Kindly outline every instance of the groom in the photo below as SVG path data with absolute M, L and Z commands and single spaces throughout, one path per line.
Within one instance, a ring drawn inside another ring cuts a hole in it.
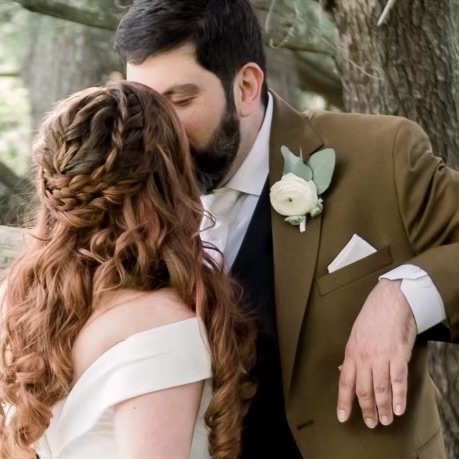
M 183 124 L 206 196 L 202 201 L 218 219 L 215 228 L 206 235 L 223 249 L 229 271 L 243 284 L 248 302 L 259 322 L 258 368 L 259 390 L 244 426 L 242 458 L 375 459 L 445 459 L 433 382 L 428 375 L 425 330 L 437 331 L 446 324 L 453 339 L 459 335 L 459 175 L 432 155 L 429 142 L 421 127 L 403 118 L 320 112 L 297 113 L 273 92 L 268 92 L 264 78 L 265 60 L 260 30 L 249 0 L 145 0 L 136 2 L 122 20 L 117 33 L 117 48 L 127 64 L 127 78 L 153 87 L 172 102 Z M 323 213 L 308 218 L 305 232 L 284 220 L 293 202 L 303 208 L 300 217 L 310 210 L 304 207 L 307 198 L 317 204 L 316 185 L 309 184 L 307 197 L 302 180 L 289 187 L 285 178 L 270 193 L 278 211 L 271 207 L 269 190 L 290 170 L 302 176 L 305 167 L 291 168 L 295 158 L 287 150 L 313 164 L 321 160 L 328 171 L 334 170 L 329 188 L 323 195 Z

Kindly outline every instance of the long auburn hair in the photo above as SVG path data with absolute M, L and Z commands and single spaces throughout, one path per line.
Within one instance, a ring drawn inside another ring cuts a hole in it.
M 204 249 L 198 232 L 203 214 L 193 166 L 183 129 L 173 110 L 165 100 L 151 89 L 137 83 L 122 81 L 108 86 L 84 90 L 59 103 L 43 123 L 34 146 L 38 206 L 31 241 L 9 271 L 0 339 L 0 457 L 28 457 L 33 454 L 33 445 L 43 434 L 50 422 L 53 405 L 69 393 L 73 375 L 72 349 L 78 335 L 96 308 L 102 294 L 123 288 L 147 291 L 168 287 L 174 288 L 187 306 L 202 318 L 207 328 L 213 364 L 213 395 L 206 414 L 206 421 L 209 428 L 209 452 L 216 459 L 235 459 L 240 453 L 241 424 L 256 387 L 246 372 L 254 365 L 254 326 L 239 306 L 239 297 L 234 284 Z M 7 406 L 15 406 L 11 413 Z

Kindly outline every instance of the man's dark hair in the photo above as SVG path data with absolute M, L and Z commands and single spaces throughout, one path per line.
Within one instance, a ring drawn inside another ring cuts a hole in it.
M 254 62 L 266 73 L 266 63 L 260 26 L 249 0 L 141 0 L 135 2 L 120 22 L 116 35 L 116 48 L 123 61 L 138 65 L 142 63 L 149 57 L 190 43 L 195 46 L 197 63 L 217 76 L 221 81 L 227 96 L 232 96 L 232 85 L 237 72 L 247 63 Z M 267 96 L 267 87 L 265 81 L 262 92 L 262 100 L 266 104 Z

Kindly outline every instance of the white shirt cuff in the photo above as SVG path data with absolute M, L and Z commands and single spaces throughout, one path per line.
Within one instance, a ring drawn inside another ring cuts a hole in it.
M 417 325 L 418 334 L 440 323 L 446 319 L 446 315 L 443 301 L 436 287 L 427 273 L 420 268 L 414 265 L 407 264 L 398 267 L 379 277 L 379 280 L 383 279 L 394 280 L 402 280 L 401 285 L 401 289 L 411 309 Z

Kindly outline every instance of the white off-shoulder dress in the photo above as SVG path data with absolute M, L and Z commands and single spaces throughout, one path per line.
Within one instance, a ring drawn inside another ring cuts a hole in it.
M 211 359 L 205 330 L 201 320 L 197 317 L 138 333 L 117 344 L 102 355 L 87 369 L 73 387 L 68 396 L 53 407 L 53 416 L 49 427 L 36 447 L 40 459 L 117 459 L 117 455 L 113 427 L 113 407 L 120 402 L 148 393 L 199 381 L 205 381 L 202 398 L 193 437 L 190 459 L 209 459 L 208 446 L 208 434 L 204 419 L 204 415 L 211 397 Z

